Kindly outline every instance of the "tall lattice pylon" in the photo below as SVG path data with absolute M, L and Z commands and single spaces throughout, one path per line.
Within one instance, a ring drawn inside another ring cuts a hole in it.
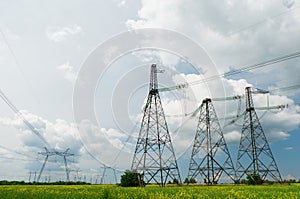
M 158 89 L 157 73 L 160 72 L 157 68 L 155 64 L 151 65 L 150 86 L 149 92 L 146 104 L 144 109 L 144 113 L 138 138 L 132 163 L 131 169 L 141 175 L 142 182 L 147 183 L 156 183 L 163 187 L 168 181 L 181 183 L 181 180 L 176 159 L 164 113 L 159 94 Z
M 244 116 L 244 121 L 241 136 L 237 159 L 236 170 L 237 180 L 240 180 L 244 177 L 255 175 L 259 175 L 260 179 L 265 180 L 269 177 L 273 178 L 276 181 L 281 182 L 282 180 L 280 173 L 270 148 L 268 142 L 261 125 L 258 117 L 255 110 L 253 102 L 252 93 L 257 92 L 250 87 L 245 87 L 246 105 L 246 110 Z M 252 180 L 260 180 L 256 178 Z
M 191 179 L 192 178 L 196 179 L 200 174 L 205 184 L 217 184 L 220 178 L 223 173 L 227 175 L 228 179 L 235 180 L 235 172 L 232 160 L 219 123 L 215 110 L 211 101 L 212 100 L 208 98 L 204 99 L 200 107 L 200 114 L 193 146 L 191 158 L 189 166 L 188 178 Z

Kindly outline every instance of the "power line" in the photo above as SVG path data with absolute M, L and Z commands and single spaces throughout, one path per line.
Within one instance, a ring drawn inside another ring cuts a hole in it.
M 35 95 L 34 96 L 33 88 L 32 84 L 30 82 L 26 76 L 23 70 L 22 69 L 21 65 L 17 58 L 17 57 L 8 41 L 4 33 L 1 29 L 0 27 L 0 33 L 10 53 L 19 71 L 24 78 L 27 83 L 27 84 L 31 91 L 30 90 L 31 94 L 31 95 L 35 97 L 35 99 L 38 103 L 38 101 Z
M 7 151 L 12 152 L 16 154 L 20 155 L 34 159 L 35 158 L 27 154 L 16 151 L 8 148 L 4 146 L 0 145 L 0 149 L 1 148 Z
M 16 158 L 10 157 L 0 156 L 0 159 L 5 159 L 10 160 L 21 161 L 30 162 L 34 162 L 38 160 L 33 159 L 28 159 Z
M 300 84 L 296 84 L 298 85 L 294 85 L 278 88 L 276 88 L 268 91 L 273 94 L 274 94 L 286 91 L 295 90 L 300 89 Z
M 274 19 L 290 13 L 291 12 L 295 11 L 296 9 L 300 8 L 300 6 L 294 8 L 277 14 L 266 18 L 262 20 L 247 26 L 241 28 L 234 31 L 228 33 L 226 36 L 230 37 L 231 36 L 244 31 L 248 29 L 254 28 L 254 27 L 262 24 L 271 19 Z
M 205 83 L 216 79 L 224 77 L 228 77 L 234 75 L 244 72 L 253 70 L 259 68 L 278 63 L 291 59 L 295 58 L 300 57 L 300 51 L 280 57 L 265 61 L 260 63 L 242 67 L 238 69 L 225 73 L 218 75 L 212 76 L 208 78 L 202 80 L 194 81 L 187 84 L 189 85 L 196 85 L 201 83 Z
M 36 128 L 31 125 L 31 124 L 24 116 L 8 98 L 2 91 L 0 88 L 0 96 L 3 100 L 11 109 L 11 110 L 21 118 L 26 126 L 36 135 L 41 139 L 46 146 L 50 148 L 50 145 L 39 132 Z
M 299 51 L 279 57 L 264 61 L 259 63 L 241 67 L 238 69 L 234 70 L 224 73 L 218 75 L 214 75 L 210 77 L 200 80 L 193 81 L 191 82 L 187 82 L 180 84 L 175 85 L 170 87 L 165 87 L 157 89 L 161 92 L 169 91 L 173 90 L 184 89 L 190 86 L 196 85 L 209 82 L 223 77 L 227 77 L 239 74 L 243 72 L 249 71 L 267 66 L 286 61 L 292 59 L 300 57 L 300 51 Z

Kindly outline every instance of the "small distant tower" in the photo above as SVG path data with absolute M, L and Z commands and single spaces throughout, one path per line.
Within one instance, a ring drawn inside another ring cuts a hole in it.
M 200 114 L 193 146 L 191 158 L 189 166 L 188 179 L 195 178 L 199 175 L 202 177 L 204 183 L 209 185 L 213 184 L 217 184 L 222 174 L 224 173 L 230 178 L 228 179 L 234 180 L 235 176 L 235 172 L 232 160 L 223 135 L 215 110 L 211 101 L 212 100 L 208 98 L 204 99 L 200 107 Z
M 146 104 L 144 109 L 144 113 L 138 138 L 131 168 L 134 171 L 140 174 L 142 182 L 146 183 L 156 183 L 163 187 L 168 181 L 181 183 L 181 180 L 175 155 L 171 141 L 171 139 L 165 117 L 158 90 L 157 73 L 161 72 L 153 63 L 151 67 L 150 84 L 150 88 Z
M 268 176 L 272 178 L 276 181 L 281 182 L 282 180 L 280 173 L 270 148 L 266 137 L 260 123 L 254 107 L 252 96 L 253 91 L 250 86 L 245 88 L 246 104 L 246 111 L 244 115 L 244 121 L 241 136 L 237 159 L 236 170 L 237 180 L 240 180 L 244 177 L 250 176 L 254 174 L 259 176 L 264 181 Z
M 66 175 L 66 181 L 68 182 L 70 181 L 69 176 L 70 170 L 68 168 L 67 161 L 67 157 L 74 156 L 74 154 L 67 152 L 71 149 L 68 148 L 66 151 L 62 152 L 59 152 L 55 150 L 54 151 L 50 151 L 45 147 L 44 146 L 45 152 L 40 152 L 38 153 L 46 157 L 45 158 L 45 159 L 38 176 L 37 181 L 38 182 L 40 182 L 40 179 L 42 175 L 44 169 L 49 157 L 52 156 L 57 155 L 63 157 L 65 167 Z

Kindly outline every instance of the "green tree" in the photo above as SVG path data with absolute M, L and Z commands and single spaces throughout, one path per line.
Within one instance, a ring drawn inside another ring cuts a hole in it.
M 263 180 L 261 178 L 259 174 L 249 174 L 247 177 L 247 183 L 251 185 L 259 185 L 263 184 Z
M 190 178 L 189 183 L 193 184 L 198 182 L 196 180 L 195 178 L 194 178 Z
M 136 172 L 132 171 L 126 170 L 124 174 L 121 177 L 121 184 L 119 184 L 123 187 L 136 187 L 141 185 L 140 182 L 140 174 Z
M 189 182 L 188 178 L 185 178 L 184 183 L 189 183 Z
M 173 180 L 173 184 L 179 184 L 179 182 L 175 177 Z

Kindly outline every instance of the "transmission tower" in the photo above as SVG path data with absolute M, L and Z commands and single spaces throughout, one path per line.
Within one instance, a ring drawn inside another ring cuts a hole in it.
M 200 107 L 200 114 L 193 146 L 191 158 L 189 166 L 188 179 L 195 178 L 200 174 L 205 184 L 217 184 L 223 172 L 231 179 L 234 180 L 235 176 L 235 172 L 232 160 L 223 135 L 215 110 L 211 101 L 212 100 L 208 98 L 204 99 Z
M 44 149 L 45 147 L 45 152 L 39 152 L 39 154 L 45 156 L 45 159 L 41 169 L 38 176 L 37 181 L 38 183 L 40 179 L 43 171 L 47 162 L 49 157 L 51 156 L 58 155 L 56 156 L 61 156 L 63 158 L 64 162 L 65 169 L 66 173 L 66 178 L 67 182 L 71 181 L 69 179 L 69 174 L 70 172 L 68 168 L 67 161 L 67 157 L 71 156 L 75 156 L 73 155 L 75 154 L 69 153 L 68 154 L 69 148 L 65 151 L 63 152 L 59 152 L 55 150 L 56 151 L 49 151 L 45 146 Z
M 238 153 L 236 168 L 236 173 L 238 182 L 243 177 L 247 176 L 258 175 L 264 181 L 268 176 L 272 178 L 276 181 L 281 182 L 282 180 L 280 173 L 270 148 L 268 142 L 261 125 L 258 117 L 255 110 L 252 97 L 252 93 L 261 93 L 261 90 L 254 90 L 249 87 L 245 87 L 246 105 L 246 110 L 244 116 L 244 120 Z
M 171 139 L 165 117 L 158 90 L 157 73 L 163 72 L 157 69 L 156 64 L 151 64 L 150 87 L 146 104 L 144 109 L 144 113 L 138 138 L 132 163 L 131 169 L 141 175 L 141 181 L 145 183 L 156 183 L 163 187 L 168 180 L 179 183 L 181 183 L 181 180 L 175 155 L 171 141 Z

